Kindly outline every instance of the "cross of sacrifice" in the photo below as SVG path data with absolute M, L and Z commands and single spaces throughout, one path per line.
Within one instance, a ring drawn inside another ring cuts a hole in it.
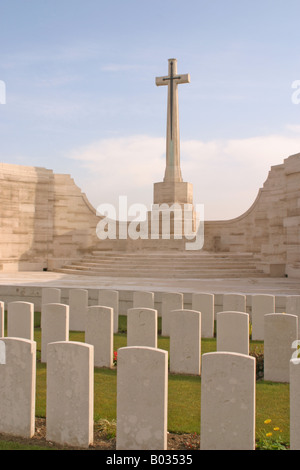
M 177 75 L 177 59 L 168 59 L 168 76 L 160 77 L 156 77 L 156 85 L 161 86 L 168 85 L 167 125 L 166 152 L 166 167 L 164 181 L 175 182 L 181 182 L 182 180 L 180 165 L 180 148 L 179 125 L 178 96 L 178 84 L 186 83 L 190 83 L 190 74 L 185 74 Z

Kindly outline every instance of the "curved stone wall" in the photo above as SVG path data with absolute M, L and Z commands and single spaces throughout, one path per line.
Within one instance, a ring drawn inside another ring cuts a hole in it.
M 95 228 L 99 219 L 95 211 L 69 175 L 55 175 L 52 170 L 42 168 L 0 163 L 0 270 L 34 270 L 51 269 L 56 263 L 60 264 L 62 259 L 67 260 L 79 256 L 95 244 L 98 240 L 95 232 Z
M 96 228 L 100 219 L 86 197 L 76 185 L 70 175 L 55 174 L 50 169 L 13 165 L 2 163 L 0 167 L 0 270 L 30 270 L 55 269 L 94 250 L 105 249 L 127 251 L 138 249 L 158 250 L 183 249 L 184 245 L 181 240 L 112 240 L 100 241 L 96 235 Z M 271 167 L 269 174 L 254 203 L 245 213 L 234 219 L 222 221 L 205 221 L 205 236 L 204 251 L 216 252 L 254 253 L 257 257 L 257 262 L 270 276 L 281 276 L 300 277 L 300 153 L 286 158 L 282 164 Z
M 250 252 L 257 254 L 264 266 L 264 270 L 272 275 L 300 276 L 300 154 L 289 156 L 282 164 L 271 167 L 268 177 L 263 186 L 259 191 L 256 199 L 252 206 L 242 215 L 234 219 L 223 221 L 206 221 L 205 226 L 205 242 L 204 249 L 209 251 Z

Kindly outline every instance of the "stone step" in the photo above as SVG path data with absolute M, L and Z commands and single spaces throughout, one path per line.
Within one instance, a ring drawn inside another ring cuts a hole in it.
M 224 270 L 238 273 L 247 272 L 262 272 L 255 266 L 249 266 L 242 265 L 236 266 L 232 265 L 220 266 L 216 265 L 192 266 L 187 264 L 179 266 L 180 265 L 167 265 L 163 263 L 159 265 L 152 264 L 144 266 L 140 266 L 131 263 L 125 264 L 110 264 L 103 266 L 102 264 L 72 263 L 72 264 L 64 266 L 64 269 L 71 269 L 81 271 L 108 272 L 113 271 L 121 273 L 122 272 L 129 272 L 133 271 L 140 272 L 166 272 L 175 271 L 183 273 L 204 271 L 208 272 L 217 271 L 219 272 Z
M 202 259 L 245 259 L 253 259 L 256 257 L 251 253 L 210 253 L 195 251 L 187 252 L 189 251 L 183 252 L 185 253 L 175 251 L 173 252 L 157 252 L 153 253 L 149 252 L 135 252 L 131 253 L 125 252 L 101 252 L 95 251 L 85 256 L 86 259 L 94 258 L 101 259 L 111 259 L 115 258 L 119 259 L 124 258 L 132 258 L 136 259 L 140 258 L 147 259 L 163 258 L 166 259 L 171 258 L 172 260 L 175 256 L 178 259 L 195 259 L 193 258 Z
M 191 264 L 199 265 L 206 264 L 211 265 L 212 263 L 220 265 L 224 264 L 245 265 L 249 265 L 251 264 L 256 265 L 257 261 L 253 259 L 243 259 L 235 258 L 229 259 L 199 258 L 183 259 L 175 257 L 171 258 L 125 258 L 113 258 L 100 259 L 94 258 L 85 258 L 77 261 L 78 263 L 103 264 L 113 264 L 120 263 L 137 264 L 141 265 L 146 264 L 158 264 L 187 265 L 193 265 Z
M 100 267 L 102 266 L 95 267 L 91 267 L 83 265 L 82 266 L 74 265 L 65 265 L 63 269 L 75 269 L 79 271 L 92 271 L 99 272 L 97 271 L 106 272 L 112 271 L 125 272 L 130 272 L 134 270 L 140 272 L 150 272 L 148 271 L 158 272 L 157 267 L 153 267 L 149 266 L 148 268 L 139 269 L 135 266 L 127 267 L 129 266 L 116 266 Z M 209 272 L 214 270 L 215 271 L 220 271 L 224 268 L 217 268 L 215 267 L 211 268 L 207 266 L 204 268 L 201 267 L 197 268 L 181 267 L 183 268 L 173 267 L 163 267 L 159 267 L 159 272 L 163 271 L 168 272 L 172 269 L 178 272 L 194 272 L 205 271 Z M 255 267 L 251 268 L 246 267 L 246 268 L 241 267 L 237 269 L 233 267 L 228 267 L 225 271 L 240 272 L 256 272 L 257 270 Z
M 116 268 L 129 269 L 161 269 L 166 268 L 168 269 L 175 268 L 179 270 L 194 269 L 236 269 L 245 269 L 249 270 L 252 269 L 256 270 L 256 263 L 241 263 L 237 262 L 235 263 L 231 262 L 226 264 L 217 262 L 213 263 L 195 263 L 197 262 L 189 263 L 178 263 L 174 262 L 152 263 L 148 262 L 140 263 L 138 262 L 134 263 L 130 261 L 125 261 L 125 260 L 119 263 L 108 262 L 96 263 L 86 262 L 82 261 L 77 263 L 73 263 L 72 267 L 91 269 L 101 267 L 104 269 Z
M 107 258 L 105 259 L 89 258 L 85 258 L 79 262 L 84 262 L 97 264 L 104 263 L 102 264 L 113 263 L 123 263 L 121 262 L 140 264 L 162 263 L 181 264 L 207 264 L 214 263 L 223 264 L 227 263 L 240 264 L 256 264 L 256 260 L 250 259 L 242 259 L 236 258 L 228 259 L 200 258 L 182 259 L 174 257 L 175 258 L 135 258 L 116 258 L 112 257 L 111 259 Z
M 233 278 L 242 277 L 261 277 L 265 275 L 259 267 L 257 260 L 252 253 L 218 253 L 196 252 L 124 252 L 102 252 L 95 251 L 78 260 L 74 260 L 72 264 L 67 264 L 55 272 L 86 275 L 117 277 L 136 277 L 153 278 L 158 277 L 183 278 L 217 278 L 229 277 Z
M 131 270 L 127 272 L 113 271 L 109 271 L 105 270 L 101 271 L 80 270 L 69 268 L 56 269 L 55 272 L 66 274 L 91 276 L 108 277 L 121 277 L 144 278 L 166 278 L 193 279 L 226 278 L 258 278 L 267 277 L 267 275 L 262 272 L 255 271 L 250 273 L 249 271 L 243 272 L 229 271 L 225 270 L 216 272 L 211 270 L 203 272 L 202 270 L 195 273 L 191 272 L 186 272 L 183 276 L 183 273 L 175 271 L 161 272 L 163 271 L 150 271 L 140 272 L 135 270 Z

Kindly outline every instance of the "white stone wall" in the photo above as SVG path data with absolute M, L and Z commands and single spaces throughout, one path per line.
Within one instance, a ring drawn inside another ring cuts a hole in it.
M 21 270 L 40 270 L 61 265 L 64 261 L 81 256 L 82 252 L 95 244 L 97 240 L 96 233 L 96 226 L 99 219 L 94 208 L 90 205 L 86 197 L 76 185 L 70 175 L 55 175 L 52 170 L 42 168 L 0 163 L 0 219 L 1 223 L 0 240 L 0 270 L 10 271 Z
M 258 254 L 262 261 L 262 266 L 267 273 L 274 277 L 287 274 L 292 277 L 300 277 L 300 154 L 289 156 L 282 164 L 271 167 L 268 177 L 253 204 L 245 213 L 235 219 L 223 221 L 205 221 L 205 240 L 204 249 L 209 251 L 250 252 Z
M 101 241 L 97 238 L 96 229 L 99 218 L 85 196 L 76 185 L 70 175 L 54 174 L 53 170 L 1 163 L 0 168 L 0 219 L 1 223 L 0 242 L 0 270 L 31 270 L 54 269 L 81 257 L 87 252 L 100 247 L 127 251 L 141 249 L 166 249 L 171 248 L 184 249 L 184 240 L 109 240 Z M 250 252 L 257 254 L 259 267 L 272 276 L 300 277 L 300 153 L 286 158 L 281 165 L 272 166 L 265 182 L 252 206 L 243 214 L 235 219 L 222 221 L 205 221 L 204 250 L 216 252 Z

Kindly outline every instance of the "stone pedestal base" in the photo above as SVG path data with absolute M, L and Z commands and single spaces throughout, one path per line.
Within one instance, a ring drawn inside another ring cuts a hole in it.
M 186 235 L 189 235 L 195 231 L 196 215 L 192 205 L 185 205 L 176 203 L 176 209 L 174 210 L 166 208 L 162 209 L 161 205 L 157 208 L 153 207 L 152 211 L 148 213 L 148 217 L 149 237 L 153 239 L 170 239 L 170 236 L 175 239 L 180 239 Z
M 195 217 L 193 205 L 193 187 L 191 183 L 183 182 L 160 182 L 158 183 L 154 183 L 154 204 L 151 215 L 152 225 L 157 223 L 159 227 L 158 232 L 160 236 L 164 234 L 167 236 L 166 232 L 166 228 L 163 227 L 163 220 L 166 219 L 166 223 L 169 223 L 170 231 L 169 233 L 173 235 L 177 233 L 183 234 L 187 231 L 195 231 Z
M 161 182 L 157 183 L 154 183 L 154 204 L 161 204 L 165 203 L 170 204 L 176 203 L 183 204 L 193 204 L 193 186 L 191 183 L 183 182 Z

